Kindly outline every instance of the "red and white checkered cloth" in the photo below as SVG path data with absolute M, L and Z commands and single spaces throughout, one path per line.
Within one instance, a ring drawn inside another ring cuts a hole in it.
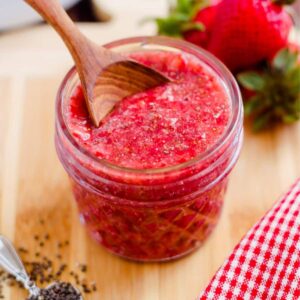
M 293 186 L 289 192 L 251 229 L 236 247 L 233 252 L 216 274 L 206 289 L 200 296 L 199 300 L 280 300 L 292 300 L 300 299 L 300 178 Z

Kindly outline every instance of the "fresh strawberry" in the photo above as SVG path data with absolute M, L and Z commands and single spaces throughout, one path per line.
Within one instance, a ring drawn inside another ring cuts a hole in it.
M 289 34 L 293 24 L 290 16 L 283 7 L 284 4 L 291 4 L 296 0 L 184 0 L 177 0 L 177 5 L 173 7 L 168 18 L 164 19 L 157 19 L 158 30 L 159 34 L 169 35 L 179 37 L 183 37 L 188 41 L 205 48 L 214 54 L 220 59 L 234 72 L 240 70 L 251 67 L 260 62 L 271 57 L 282 48 L 286 46 Z
M 216 19 L 217 5 L 219 4 L 220 0 L 212 0 L 209 5 L 202 9 L 198 11 L 193 20 L 196 23 L 202 24 L 204 26 L 203 30 L 197 30 L 197 29 L 185 31 L 184 30 L 183 35 L 184 39 L 199 46 L 206 48 L 210 38 L 213 27 Z
M 211 38 L 206 48 L 220 59 L 233 71 L 248 68 L 273 55 L 282 48 L 286 46 L 288 38 L 292 25 L 292 20 L 281 4 L 293 1 L 289 0 L 283 1 L 269 0 L 224 0 L 217 6 L 216 18 L 216 22 L 211 33 Z
M 240 73 L 237 78 L 244 89 L 245 107 L 245 114 L 251 116 L 254 120 L 253 127 L 256 131 L 267 128 L 279 122 L 292 123 L 300 119 L 300 46 L 292 44 L 278 52 L 270 62 L 259 70 Z M 252 94 L 248 99 L 246 96 Z

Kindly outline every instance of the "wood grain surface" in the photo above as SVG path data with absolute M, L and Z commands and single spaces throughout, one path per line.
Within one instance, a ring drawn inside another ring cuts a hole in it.
M 50 256 L 55 253 L 55 240 L 70 240 L 70 246 L 63 251 L 64 260 L 71 265 L 81 262 L 89 264 L 87 278 L 97 282 L 98 292 L 85 299 L 92 300 L 193 300 L 205 286 L 211 277 L 235 245 L 252 225 L 265 213 L 300 174 L 300 123 L 288 127 L 284 126 L 268 132 L 256 135 L 251 132 L 247 123 L 244 145 L 240 159 L 232 175 L 221 220 L 213 234 L 203 247 L 193 254 L 175 262 L 156 264 L 143 264 L 126 261 L 109 254 L 90 239 L 80 224 L 66 175 L 56 156 L 53 139 L 54 131 L 54 104 L 57 88 L 63 76 L 73 63 L 53 31 L 46 26 L 43 26 L 0 36 L 0 91 L 1 95 L 0 126 L 0 233 L 9 237 L 18 245 L 36 251 L 36 244 L 31 236 L 50 232 L 52 239 L 42 250 L 44 255 Z M 149 33 L 148 29 L 135 29 L 122 27 L 120 22 L 109 25 L 82 25 L 83 31 L 92 38 L 102 43 L 122 37 Z M 24 300 L 24 293 L 17 290 L 5 288 L 5 300 Z M 41 218 L 47 222 L 42 226 L 39 222 Z

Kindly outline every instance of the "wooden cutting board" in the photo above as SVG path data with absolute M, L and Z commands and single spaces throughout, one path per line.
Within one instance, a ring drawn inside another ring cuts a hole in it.
M 178 261 L 167 263 L 142 264 L 126 261 L 109 254 L 90 239 L 80 224 L 66 175 L 56 156 L 53 140 L 54 130 L 54 102 L 59 83 L 72 63 L 62 44 L 50 28 L 43 26 L 32 29 L 0 36 L 0 91 L 1 95 L 0 128 L 0 233 L 9 237 L 19 246 L 24 246 L 34 252 L 37 248 L 31 235 L 50 233 L 52 241 L 42 249 L 43 255 L 50 256 L 55 254 L 54 240 L 70 240 L 70 246 L 64 250 L 64 260 L 71 265 L 81 262 L 89 264 L 87 278 L 97 282 L 98 292 L 85 299 L 94 300 L 194 300 L 223 261 L 244 234 L 273 204 L 300 174 L 300 123 L 288 127 L 283 126 L 275 130 L 260 134 L 253 135 L 246 123 L 245 142 L 240 159 L 232 175 L 221 220 L 214 233 L 204 246 L 195 253 Z M 151 33 L 152 28 L 142 29 L 123 28 L 122 22 L 114 22 L 109 25 L 81 25 L 82 29 L 92 38 L 102 43 L 125 36 Z M 5 288 L 5 299 L 14 300 L 24 299 L 24 294 L 14 289 Z M 45 219 L 45 225 L 41 226 L 39 219 Z

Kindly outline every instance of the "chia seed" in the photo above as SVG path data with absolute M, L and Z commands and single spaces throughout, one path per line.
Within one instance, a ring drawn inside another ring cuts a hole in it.
M 69 283 L 60 282 L 56 282 L 56 283 L 45 289 L 41 289 L 40 294 L 41 295 L 36 296 L 32 296 L 26 299 L 29 300 L 81 300 L 82 298 L 80 293 Z
M 67 239 L 61 241 L 53 239 L 47 232 L 42 235 L 34 235 L 33 240 L 36 251 L 31 252 L 23 246 L 18 248 L 18 251 L 24 263 L 24 265 L 31 280 L 35 282 L 41 288 L 41 294 L 37 297 L 31 297 L 27 300 L 78 300 L 82 299 L 79 291 L 84 295 L 96 292 L 97 288 L 95 282 L 88 282 L 86 279 L 86 274 L 88 270 L 88 265 L 76 262 L 73 267 L 64 263 L 64 251 L 69 247 L 70 243 Z M 5 299 L 4 294 L 4 286 L 24 289 L 23 285 L 19 282 L 17 282 L 13 276 L 0 269 L 0 299 Z M 56 251 L 52 253 L 46 250 L 53 248 L 53 246 L 56 246 Z M 54 282 L 56 283 L 47 288 L 46 287 Z M 78 291 L 74 288 L 72 284 L 78 288 Z M 62 281 L 70 281 L 70 283 L 65 283 Z M 43 220 L 38 223 L 42 224 Z

